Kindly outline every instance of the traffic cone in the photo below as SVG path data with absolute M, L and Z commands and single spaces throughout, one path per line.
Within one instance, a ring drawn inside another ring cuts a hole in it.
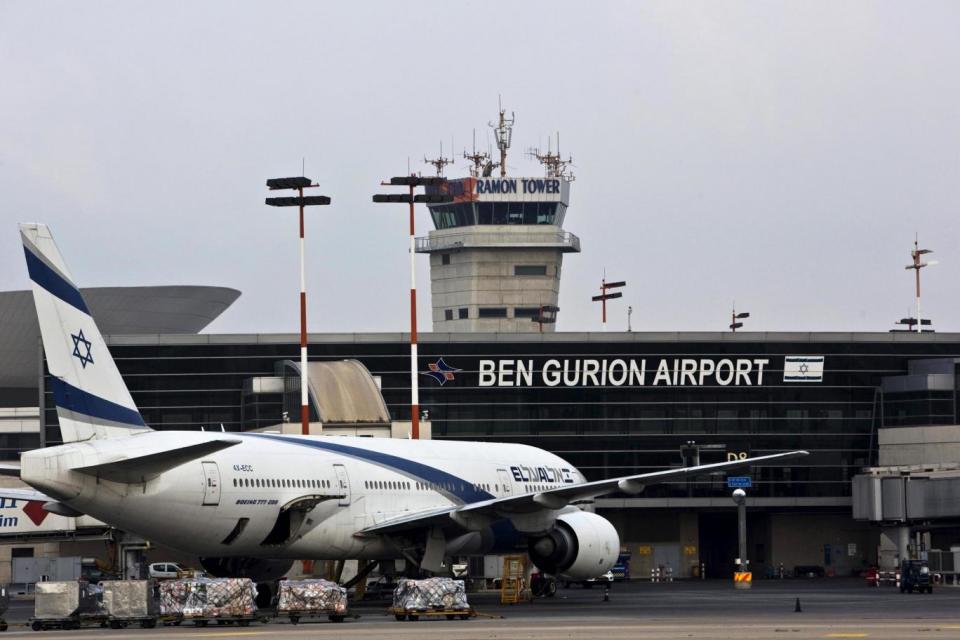
M 609 602 L 609 587 L 605 587 L 603 599 L 604 602 Z
M 798 613 L 803 611 L 802 610 L 801 606 L 800 601 L 798 596 L 796 599 L 795 605 L 795 609 L 794 611 Z

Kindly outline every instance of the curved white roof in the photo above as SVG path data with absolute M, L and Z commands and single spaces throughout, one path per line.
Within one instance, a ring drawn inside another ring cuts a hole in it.
M 240 291 L 224 287 L 198 286 L 145 286 L 141 287 L 101 287 L 80 289 L 103 335 L 172 334 L 194 334 L 206 327 L 240 296 Z M 36 388 L 38 379 L 40 333 L 31 291 L 0 291 L 0 388 Z

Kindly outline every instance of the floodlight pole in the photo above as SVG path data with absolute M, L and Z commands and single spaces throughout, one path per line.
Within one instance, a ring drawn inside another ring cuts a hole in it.
M 418 367 L 417 320 L 415 262 L 415 226 L 414 203 L 414 186 L 412 182 L 409 186 L 409 247 L 410 269 L 410 370 L 411 390 L 411 431 L 413 439 L 419 439 L 419 400 Z
M 604 295 L 601 300 L 602 312 L 602 330 L 605 331 L 606 329 L 607 318 L 606 311 L 606 296 Z M 601 287 L 601 293 L 606 295 L 606 283 L 603 277 Z
M 298 192 L 300 201 L 299 210 L 299 250 L 300 292 L 299 298 L 300 306 L 300 354 L 301 376 L 301 427 L 302 435 L 309 435 L 309 411 L 308 388 L 307 353 L 307 322 L 305 276 L 305 230 L 303 192 L 303 187 L 299 187 Z
M 601 285 L 601 295 L 591 297 L 592 301 L 597 301 L 601 302 L 602 312 L 602 331 L 606 330 L 607 315 L 606 310 L 606 300 L 622 297 L 622 292 L 608 292 L 612 289 L 620 288 L 626 285 L 626 281 L 607 283 L 604 275 Z
M 306 177 L 267 179 L 267 187 L 272 190 L 290 189 L 297 192 L 298 198 L 267 198 L 265 203 L 270 206 L 299 206 L 299 253 L 300 287 L 299 297 L 300 313 L 300 366 L 301 406 L 301 435 L 309 435 L 309 424 L 310 420 L 308 382 L 306 293 L 305 282 L 305 205 L 325 205 L 331 203 L 327 196 L 318 196 L 305 198 L 303 194 L 304 188 L 314 188 L 320 186 Z
M 427 178 L 412 174 L 408 176 L 391 178 L 389 182 L 382 182 L 381 185 L 399 186 L 404 185 L 408 186 L 408 195 L 389 194 L 389 195 L 377 194 L 373 196 L 373 202 L 406 202 L 409 206 L 409 244 L 410 266 L 410 316 L 411 320 L 410 339 L 411 420 L 411 437 L 419 440 L 419 403 L 416 292 L 415 267 L 415 218 L 414 203 L 418 201 L 423 202 L 449 202 L 453 199 L 447 194 L 427 194 L 423 196 L 415 196 L 414 191 L 417 186 L 437 186 L 446 184 L 446 180 L 441 177 Z

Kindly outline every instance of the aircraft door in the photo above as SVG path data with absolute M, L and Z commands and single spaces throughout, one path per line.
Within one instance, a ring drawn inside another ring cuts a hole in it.
M 350 487 L 348 474 L 343 464 L 335 464 L 333 465 L 337 478 L 338 488 L 340 492 L 341 496 L 338 503 L 341 506 L 348 506 L 350 503 Z
M 502 488 L 502 492 L 504 496 L 509 496 L 513 495 L 512 488 L 512 481 L 510 475 L 508 471 L 504 469 L 498 469 L 497 471 L 500 481 Z
M 220 499 L 220 476 L 218 467 L 216 462 L 208 461 L 203 461 L 202 466 L 204 481 L 204 488 L 203 505 L 219 505 Z

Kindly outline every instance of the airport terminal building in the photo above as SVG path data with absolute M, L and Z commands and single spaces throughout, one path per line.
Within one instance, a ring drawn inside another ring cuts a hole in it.
M 435 438 L 519 442 L 542 448 L 564 457 L 592 479 L 796 449 L 810 450 L 810 457 L 784 466 L 754 467 L 749 498 L 749 548 L 755 572 L 775 571 L 777 567 L 817 566 L 843 576 L 876 561 L 879 530 L 851 517 L 851 479 L 863 469 L 878 462 L 878 442 L 886 429 L 958 423 L 956 362 L 960 361 L 960 334 L 804 333 L 429 333 L 420 335 L 420 405 Z M 147 423 L 156 429 L 236 431 L 267 427 L 297 415 L 298 381 L 287 365 L 298 356 L 297 334 L 224 335 L 189 333 L 142 333 L 108 337 L 109 347 Z M 596 509 L 617 525 L 635 577 L 658 565 L 670 565 L 678 577 L 697 575 L 702 565 L 708 576 L 729 574 L 736 546 L 735 509 L 723 476 L 651 486 L 638 496 L 611 496 L 597 501 Z M 393 421 L 409 420 L 409 347 L 407 334 L 311 334 L 310 361 L 360 360 L 377 379 Z M 33 397 L 43 398 L 34 437 L 24 433 L 5 447 L 6 457 L 14 457 L 18 449 L 57 444 L 60 437 L 52 395 L 38 365 L 33 365 Z

